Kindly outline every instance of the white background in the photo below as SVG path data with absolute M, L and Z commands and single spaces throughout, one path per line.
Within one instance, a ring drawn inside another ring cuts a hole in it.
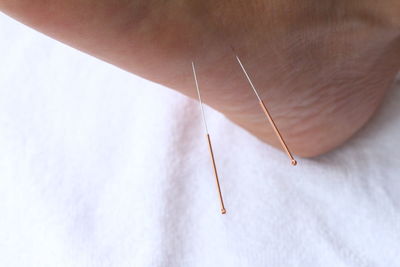
M 313 160 L 300 159 L 298 167 L 291 167 L 285 154 L 261 142 L 210 108 L 205 110 L 214 147 L 228 214 L 220 216 L 217 196 L 199 110 L 198 103 L 171 90 L 142 79 L 57 42 L 0 14 L 0 266 L 216 266 L 325 266 L 400 266 L 400 90 L 392 89 L 377 116 L 354 138 L 338 150 Z

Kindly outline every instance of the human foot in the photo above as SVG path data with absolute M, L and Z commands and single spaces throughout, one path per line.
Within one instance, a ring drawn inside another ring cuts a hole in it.
M 166 85 L 191 97 L 196 97 L 190 65 L 192 60 L 196 62 L 199 79 L 205 102 L 264 141 L 279 147 L 278 141 L 267 123 L 254 95 L 247 83 L 230 47 L 234 48 L 246 67 L 292 151 L 301 156 L 315 156 L 331 150 L 343 143 L 365 124 L 379 106 L 386 91 L 394 79 L 400 67 L 400 3 L 394 0 L 374 1 L 337 1 L 317 0 L 303 1 L 283 0 L 231 1 L 195 0 L 191 1 L 175 0 L 76 0 L 72 1 L 54 0 L 0 0 L 0 10 L 33 27 L 63 42 L 150 80 Z

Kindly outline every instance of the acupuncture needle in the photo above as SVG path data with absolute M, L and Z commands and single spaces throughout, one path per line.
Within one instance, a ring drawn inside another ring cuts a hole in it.
M 237 60 L 247 79 L 250 85 L 259 101 L 259 103 L 261 107 L 273 129 L 279 140 L 283 148 L 291 161 L 292 166 L 297 166 L 297 162 L 294 158 L 282 136 L 275 123 L 271 115 L 262 99 L 260 97 L 255 87 L 246 70 L 241 61 L 237 55 L 235 55 Z
M 206 137 L 208 144 L 213 169 L 215 178 L 221 207 L 221 212 L 222 214 L 226 214 L 226 210 L 224 204 L 223 198 L 220 186 L 218 173 L 217 171 L 213 150 L 210 136 L 209 134 L 207 125 L 204 112 L 203 103 L 202 101 L 198 83 L 194 62 L 192 62 L 193 77 L 194 77 L 197 93 L 200 107 L 202 115 Z

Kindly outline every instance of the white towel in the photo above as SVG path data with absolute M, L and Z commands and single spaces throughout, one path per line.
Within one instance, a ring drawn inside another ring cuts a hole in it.
M 198 103 L 162 86 L 149 82 L 53 40 L 1 14 L 0 15 L 0 266 L 75 266 L 181 266 L 198 267 L 245 266 L 253 267 L 266 266 L 281 267 L 400 266 L 400 90 L 392 89 L 377 116 L 361 131 L 341 148 L 315 159 L 299 159 L 298 167 L 291 167 L 284 153 L 260 141 L 229 121 L 222 114 L 205 107 L 228 214 L 221 216 L 206 140 L 204 136 Z

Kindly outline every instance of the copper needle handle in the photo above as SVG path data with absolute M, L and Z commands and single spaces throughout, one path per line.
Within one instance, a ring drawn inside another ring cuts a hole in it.
M 263 101 L 259 99 L 259 103 L 264 112 L 273 128 L 281 144 L 288 156 L 291 160 L 291 164 L 294 166 L 298 165 L 297 164 L 297 162 L 292 155 L 288 147 L 283 138 L 270 114 Z
M 210 155 L 212 162 L 214 173 L 216 179 L 216 183 L 218 191 L 221 207 L 221 212 L 222 214 L 226 214 L 226 210 L 224 204 L 223 198 L 220 186 L 218 174 L 215 161 L 214 156 L 213 150 L 211 142 L 210 135 L 207 133 L 206 135 L 208 143 Z

